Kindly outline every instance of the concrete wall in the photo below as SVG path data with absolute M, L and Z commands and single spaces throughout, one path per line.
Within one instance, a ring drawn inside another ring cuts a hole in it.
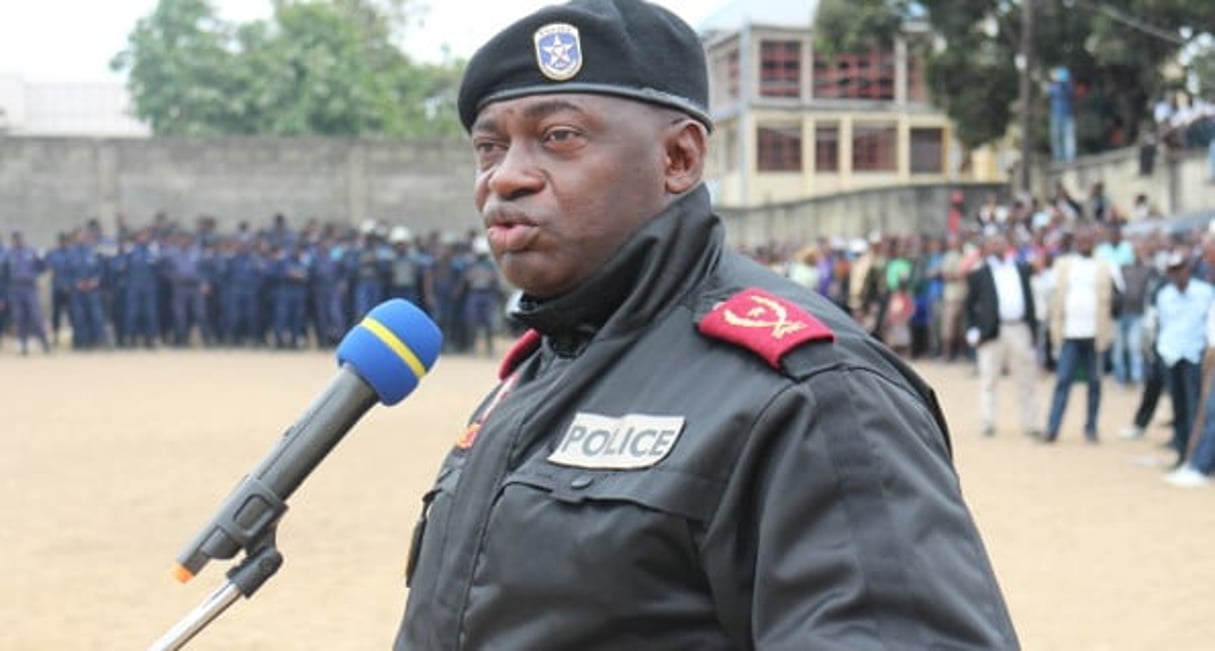
M 1010 188 L 1004 184 L 931 184 L 869 189 L 748 209 L 719 207 L 718 212 L 726 220 L 729 238 L 734 245 L 753 246 L 774 242 L 802 243 L 821 236 L 859 236 L 874 231 L 901 233 L 939 233 L 945 231 L 949 194 L 955 190 L 962 190 L 966 198 L 966 216 L 973 216 L 987 194 L 993 191 L 1006 202 Z M 1166 217 L 1215 208 L 1215 185 L 1208 180 L 1209 170 L 1206 151 L 1192 151 L 1173 158 L 1158 157 L 1150 174 L 1140 174 L 1140 151 L 1136 148 L 1128 148 L 1095 156 L 1085 157 L 1069 165 L 1051 165 L 1039 169 L 1034 179 L 1038 195 L 1045 197 L 1057 181 L 1062 181 L 1076 199 L 1085 200 L 1092 183 L 1103 180 L 1108 198 L 1128 216 L 1136 195 L 1143 192 Z
M 369 217 L 410 225 L 416 232 L 433 229 L 459 231 L 478 224 L 472 203 L 473 161 L 470 147 L 463 141 L 400 141 L 297 138 L 197 139 L 173 138 L 133 139 L 103 139 L 0 136 L 0 228 L 23 227 L 38 244 L 51 244 L 55 232 L 80 224 L 86 217 L 99 217 L 110 232 L 118 215 L 123 213 L 131 224 L 146 224 L 158 210 L 187 223 L 202 214 L 213 215 L 225 229 L 244 219 L 256 226 L 267 224 L 274 213 L 282 211 L 295 226 L 312 217 L 356 224 Z
M 1140 174 L 1140 150 L 1136 148 L 1125 148 L 1120 150 L 1082 158 L 1069 165 L 1050 165 L 1039 178 L 1045 178 L 1046 184 L 1040 190 L 1044 194 L 1060 180 L 1076 199 L 1086 199 L 1093 182 L 1104 181 L 1106 193 L 1116 207 L 1124 211 L 1128 216 L 1136 195 L 1143 193 L 1166 217 L 1215 208 L 1215 186 L 1208 182 L 1209 171 L 1206 150 L 1190 151 L 1176 157 L 1157 156 L 1150 174 Z
M 718 212 L 726 222 L 728 238 L 732 245 L 752 247 L 773 242 L 805 243 L 819 237 L 843 236 L 848 237 L 864 236 L 874 231 L 905 234 L 918 233 L 944 233 L 946 229 L 950 195 L 954 190 L 963 192 L 966 203 L 966 215 L 973 215 L 989 192 L 1004 198 L 1007 194 L 1007 186 L 1003 184 L 940 184 L 906 186 L 860 191 L 750 209 L 718 208 Z

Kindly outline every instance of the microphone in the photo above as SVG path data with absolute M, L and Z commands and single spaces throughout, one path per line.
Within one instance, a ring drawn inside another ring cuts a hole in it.
M 442 346 L 442 334 L 426 314 L 407 300 L 392 299 L 373 308 L 362 321 L 345 335 L 337 350 L 339 373 L 296 423 L 288 429 L 278 443 L 242 481 L 196 537 L 178 556 L 173 572 L 178 581 L 186 583 L 210 560 L 227 559 L 268 537 L 287 508 L 285 501 L 363 415 L 378 402 L 392 406 L 411 393 L 435 361 Z

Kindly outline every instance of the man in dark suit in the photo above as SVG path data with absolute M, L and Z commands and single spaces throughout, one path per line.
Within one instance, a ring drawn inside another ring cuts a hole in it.
M 985 243 L 986 255 L 982 264 L 968 274 L 965 307 L 968 343 L 976 347 L 980 382 L 980 406 L 983 434 L 991 437 L 995 432 L 995 387 L 1002 370 L 1006 366 L 1017 384 L 1020 405 L 1018 409 L 1024 432 L 1032 436 L 1040 434 L 1035 424 L 1038 413 L 1036 392 L 1037 374 L 1034 343 L 1037 321 L 1029 278 L 1029 267 L 1015 259 L 1007 235 L 1000 233 L 987 236 Z

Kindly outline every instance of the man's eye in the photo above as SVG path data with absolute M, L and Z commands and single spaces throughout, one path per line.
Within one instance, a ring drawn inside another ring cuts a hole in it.
M 474 151 L 478 154 L 488 154 L 493 152 L 498 147 L 497 143 L 490 141 L 475 141 L 473 145 Z
M 567 128 L 554 128 L 545 133 L 545 141 L 558 144 L 562 144 L 571 142 L 577 138 L 579 134 L 576 130 Z

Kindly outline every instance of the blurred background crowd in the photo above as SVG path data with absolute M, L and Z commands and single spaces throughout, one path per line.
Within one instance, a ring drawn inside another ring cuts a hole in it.
M 1206 345 L 1215 343 L 1211 305 L 1215 300 L 1215 236 L 1207 233 L 1207 221 L 1165 220 L 1146 195 L 1138 195 L 1131 206 L 1115 205 L 1098 182 L 1080 197 L 1059 183 L 1050 197 L 989 198 L 975 211 L 964 213 L 960 195 L 942 233 L 871 233 L 865 238 L 826 237 L 807 243 L 772 243 L 746 252 L 796 283 L 818 290 L 880 340 L 907 358 L 973 365 L 978 382 L 984 435 L 995 435 L 995 381 L 1012 374 L 1020 388 L 1019 412 L 1025 433 L 1049 444 L 1057 439 L 1073 381 L 1088 383 L 1083 436 L 1098 443 L 1101 384 L 1107 375 L 1125 390 L 1140 392 L 1141 404 L 1133 423 L 1120 424 L 1123 438 L 1142 437 L 1162 396 L 1170 396 L 1177 470 L 1168 477 L 1182 485 L 1203 485 L 1215 467 L 1215 436 L 1201 437 L 1207 409 L 1215 406 L 1206 396 L 1215 354 L 1204 360 Z M 410 300 L 432 316 L 444 332 L 447 352 L 494 354 L 494 340 L 513 330 L 503 307 L 511 299 L 478 232 L 416 235 L 405 225 L 368 221 L 356 227 L 310 219 L 297 228 L 281 213 L 258 225 L 242 222 L 229 233 L 204 216 L 187 228 L 162 213 L 140 227 L 121 220 L 112 234 L 89 219 L 45 249 L 15 230 L 0 251 L 0 341 L 10 333 L 21 355 L 31 350 L 221 346 L 283 350 L 330 347 L 372 307 L 389 297 Z M 1048 411 L 1039 411 L 1034 388 L 1050 372 L 1056 376 Z M 1020 270 L 1025 294 L 1002 281 L 1001 269 Z M 1210 449 L 1199 456 L 1199 440 L 1211 441 Z
M 130 227 L 121 222 L 116 233 L 106 233 L 97 220 L 88 220 L 45 249 L 15 231 L 7 248 L 0 244 L 0 339 L 9 326 L 23 355 L 34 342 L 47 352 L 61 345 L 77 350 L 166 346 L 243 346 L 288 349 L 331 346 L 374 305 L 390 298 L 403 298 L 420 306 L 441 326 L 450 352 L 472 351 L 479 346 L 491 356 L 503 292 L 486 243 L 475 233 L 414 235 L 407 227 L 370 221 L 356 228 L 314 220 L 294 229 L 282 213 L 257 228 L 243 221 L 233 233 L 217 230 L 214 219 L 202 217 L 189 229 L 160 214 L 148 226 Z M 41 284 L 49 284 L 49 300 L 42 300 Z

